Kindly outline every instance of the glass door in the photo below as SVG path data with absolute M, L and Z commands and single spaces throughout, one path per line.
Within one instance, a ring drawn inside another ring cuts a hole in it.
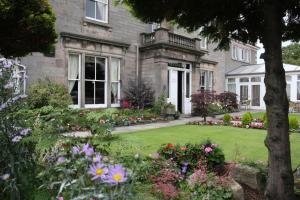
M 260 85 L 252 85 L 252 106 L 260 106 Z
M 248 85 L 241 85 L 240 88 L 240 101 L 244 101 L 248 100 Z
M 101 107 L 101 105 L 105 105 L 106 103 L 106 59 L 101 57 L 86 56 L 85 59 L 85 104 L 89 107 Z

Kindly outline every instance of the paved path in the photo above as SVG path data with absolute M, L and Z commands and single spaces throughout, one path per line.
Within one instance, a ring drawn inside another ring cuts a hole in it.
M 146 130 L 172 126 L 183 125 L 187 124 L 188 122 L 204 120 L 200 117 L 187 117 L 185 118 L 181 118 L 177 120 L 166 122 L 160 122 L 148 124 L 138 125 L 122 127 L 116 127 L 112 132 L 112 134 L 117 134 L 129 132 L 134 132 Z M 240 116 L 244 114 L 245 112 L 249 112 L 247 111 L 241 111 L 239 112 L 233 113 L 230 115 L 235 116 Z M 209 120 L 218 119 L 223 117 L 223 115 L 218 115 L 214 118 L 208 117 L 207 120 Z M 251 110 L 251 112 L 259 112 L 257 111 Z

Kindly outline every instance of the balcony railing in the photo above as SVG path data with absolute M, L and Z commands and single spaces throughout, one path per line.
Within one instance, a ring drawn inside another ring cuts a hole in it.
M 171 44 L 180 46 L 190 48 L 196 48 L 196 44 L 194 39 L 189 38 L 179 35 L 173 33 L 169 33 L 169 43 Z
M 180 35 L 169 32 L 169 30 L 164 28 L 160 28 L 155 30 L 155 32 L 151 33 L 142 33 L 141 36 L 141 41 L 143 46 L 149 46 L 155 44 L 171 44 L 169 45 L 185 48 L 197 50 L 203 50 L 200 46 L 200 39 L 196 38 L 190 38 Z

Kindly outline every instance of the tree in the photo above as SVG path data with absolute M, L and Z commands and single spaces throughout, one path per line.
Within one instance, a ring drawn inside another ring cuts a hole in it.
M 202 117 L 204 118 L 204 122 L 206 122 L 206 118 L 210 113 L 209 109 L 209 105 L 215 102 L 216 98 L 215 92 L 213 91 L 205 90 L 201 90 L 197 93 L 192 95 L 191 97 L 191 101 L 193 104 L 193 115 L 197 115 Z
M 55 24 L 55 16 L 47 0 L 0 0 L 0 25 L 1 29 L 0 34 L 0 54 L 6 57 L 21 57 L 26 55 L 32 52 L 38 52 L 47 53 L 53 49 L 53 45 L 57 37 L 54 26 Z
M 283 62 L 288 64 L 299 65 L 300 65 L 300 44 L 296 43 L 295 43 L 288 45 L 289 46 L 283 48 L 282 50 Z
M 288 101 L 286 91 L 286 86 L 285 73 L 282 62 L 282 53 L 281 42 L 287 40 L 300 40 L 300 0 L 190 0 L 186 1 L 178 0 L 119 0 L 127 5 L 135 16 L 145 22 L 159 22 L 165 19 L 169 21 L 173 21 L 187 30 L 194 31 L 202 27 L 201 31 L 201 35 L 206 36 L 211 42 L 218 42 L 218 49 L 228 48 L 231 40 L 238 40 L 244 42 L 255 43 L 258 39 L 263 43 L 265 50 L 264 56 L 266 71 L 265 77 L 266 93 L 264 99 L 266 106 L 269 123 L 268 133 L 266 138 L 265 143 L 269 151 L 268 155 L 269 171 L 268 182 L 265 195 L 267 199 L 276 199 L 291 200 L 295 198 L 294 194 L 293 179 L 291 164 L 288 117 Z

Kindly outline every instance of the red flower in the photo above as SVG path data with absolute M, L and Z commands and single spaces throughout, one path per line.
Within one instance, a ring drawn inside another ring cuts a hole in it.
M 182 146 L 180 149 L 183 151 L 186 151 L 187 149 L 187 147 L 186 146 Z
M 175 146 L 171 143 L 168 143 L 166 147 L 166 148 L 170 149 L 174 147 Z

